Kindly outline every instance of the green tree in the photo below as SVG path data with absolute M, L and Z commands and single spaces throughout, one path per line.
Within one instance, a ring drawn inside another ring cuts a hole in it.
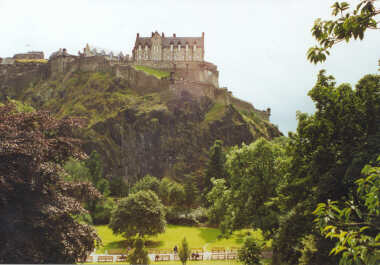
M 135 183 L 131 190 L 132 193 L 135 193 L 139 191 L 146 190 L 150 190 L 154 192 L 158 195 L 159 195 L 159 191 L 160 181 L 155 177 L 148 175 L 146 175 L 146 176 L 139 180 Z
M 166 223 L 163 206 L 155 193 L 149 190 L 147 191 L 141 191 L 131 194 L 126 198 L 121 199 L 112 214 L 109 226 L 115 234 L 121 234 L 125 237 L 137 236 L 142 237 L 146 235 L 153 235 L 164 232 Z
M 137 238 L 134 243 L 134 248 L 131 253 L 128 257 L 128 261 L 132 264 L 149 264 L 150 262 L 148 255 L 148 251 L 145 249 L 144 244 L 144 240 L 141 238 Z
M 315 87 L 308 93 L 316 104 L 316 111 L 314 115 L 309 115 L 298 113 L 298 126 L 296 134 L 290 134 L 288 153 L 291 159 L 289 168 L 285 183 L 278 190 L 278 204 L 282 214 L 274 243 L 274 260 L 278 264 L 297 264 L 303 247 L 302 238 L 309 234 L 314 234 L 316 248 L 318 249 L 316 256 L 316 264 L 336 264 L 339 257 L 329 256 L 330 250 L 334 247 L 333 242 L 322 237 L 313 222 L 314 217 L 313 213 L 318 203 L 325 202 L 329 200 L 342 202 L 348 199 L 357 202 L 361 200 L 355 192 L 355 181 L 359 178 L 362 167 L 379 156 L 380 141 L 380 75 L 368 75 L 362 78 L 353 90 L 349 84 L 336 85 L 333 76 L 326 76 L 324 71 L 320 71 Z
M 223 149 L 223 142 L 220 140 L 216 140 L 214 144 L 210 149 L 209 156 L 210 157 L 206 168 L 204 183 L 204 195 L 205 195 L 212 189 L 212 185 L 211 178 L 225 178 L 227 177 L 227 173 L 225 169 L 225 164 L 226 158 L 225 153 Z
M 261 244 L 256 242 L 254 238 L 250 237 L 247 237 L 244 242 L 243 246 L 239 249 L 238 256 L 239 261 L 240 261 L 245 265 L 259 265 L 261 264 L 260 259 L 262 248 Z
M 128 195 L 129 193 L 129 187 L 127 183 L 122 176 L 111 176 L 109 181 L 110 185 L 110 194 L 113 196 L 120 197 L 124 197 Z
M 191 252 L 187 241 L 185 237 L 184 237 L 182 241 L 180 247 L 179 245 L 178 255 L 183 265 L 185 265 L 190 256 Z
M 85 161 L 85 165 L 88 169 L 89 170 L 92 181 L 93 184 L 96 185 L 103 175 L 103 167 L 101 157 L 99 153 L 95 151 L 92 151 L 89 158 L 86 160 Z
M 95 230 L 84 222 L 80 222 L 77 217 L 86 212 L 82 207 L 80 202 L 99 197 L 100 195 L 94 187 L 88 183 L 80 182 L 68 182 L 63 179 L 62 165 L 72 156 L 80 158 L 85 156 L 79 149 L 80 141 L 74 138 L 74 129 L 81 126 L 80 120 L 70 119 L 57 120 L 54 116 L 46 112 L 36 111 L 19 113 L 12 104 L 0 107 L 0 236 L 0 263 L 75 263 L 79 258 L 84 258 L 94 249 L 97 236 Z
M 83 181 L 91 181 L 91 177 L 89 169 L 86 167 L 85 162 L 81 161 L 77 159 L 71 158 L 65 163 L 64 167 L 65 171 L 69 174 L 64 177 L 68 180 L 76 182 Z
M 186 176 L 185 177 L 183 187 L 184 187 L 185 195 L 185 205 L 189 208 L 190 208 L 196 205 L 198 200 L 198 191 L 195 180 L 195 177 L 191 176 L 192 175 L 188 175 Z
M 186 197 L 184 186 L 176 182 L 173 182 L 171 186 L 170 185 L 169 196 L 170 204 L 173 205 L 177 207 L 183 208 L 184 206 L 185 201 Z
M 231 192 L 226 185 L 226 179 L 212 179 L 213 187 L 206 197 L 210 205 L 207 211 L 208 218 L 209 218 L 209 224 L 220 225 L 225 218 L 227 212 L 227 208 L 229 207 L 230 196 Z
M 94 224 L 97 225 L 104 225 L 109 224 L 112 213 L 116 206 L 112 198 L 108 197 L 104 197 L 96 202 L 95 207 L 91 213 L 92 219 Z
M 164 205 L 169 205 L 170 203 L 170 190 L 173 183 L 173 181 L 166 177 L 162 179 L 161 180 L 159 186 L 159 196 L 162 201 Z
M 361 0 L 354 10 L 350 12 L 350 5 L 346 2 L 336 2 L 331 6 L 332 10 L 332 15 L 339 18 L 332 20 L 321 20 L 320 18 L 316 20 L 312 29 L 312 34 L 320 45 L 312 47 L 308 50 L 307 56 L 308 60 L 314 63 L 322 62 L 326 60 L 326 55 L 330 54 L 330 49 L 335 45 L 343 41 L 349 42 L 348 41 L 353 38 L 362 40 L 367 29 L 378 29 L 378 23 L 374 17 L 380 14 L 380 9 L 374 3 L 378 0 Z
M 365 176 L 356 180 L 357 188 L 356 192 L 360 200 L 358 201 L 345 201 L 343 207 L 339 207 L 340 203 L 337 201 L 329 201 L 326 203 L 320 203 L 314 213 L 319 217 L 315 220 L 323 235 L 337 242 L 335 246 L 330 253 L 336 255 L 341 255 L 340 264 L 345 264 L 376 265 L 380 259 L 380 200 L 379 196 L 380 192 L 380 155 L 377 161 L 377 167 L 368 165 L 364 167 L 362 172 Z
M 270 142 L 262 138 L 249 145 L 243 144 L 241 148 L 235 147 L 231 149 L 227 156 L 226 167 L 229 175 L 230 191 L 230 195 L 228 210 L 226 216 L 229 220 L 224 224 L 228 225 L 230 230 L 251 226 L 267 231 L 274 230 L 278 222 L 276 214 L 272 209 L 265 204 L 276 195 L 276 189 L 286 171 L 288 163 L 286 157 L 285 150 L 282 145 L 274 142 Z M 216 198 L 217 201 L 223 202 L 224 199 Z

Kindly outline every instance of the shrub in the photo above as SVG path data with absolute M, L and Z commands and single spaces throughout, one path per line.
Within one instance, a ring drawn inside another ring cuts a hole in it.
M 239 251 L 238 256 L 239 261 L 240 261 L 245 265 L 259 265 L 261 264 L 260 260 L 260 256 L 262 248 L 262 244 L 261 243 L 257 243 L 254 238 L 250 237 L 246 237 L 246 238 L 242 247 Z

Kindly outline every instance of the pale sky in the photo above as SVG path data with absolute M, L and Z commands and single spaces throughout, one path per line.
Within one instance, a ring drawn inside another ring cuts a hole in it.
M 237 97 L 250 102 L 258 109 L 272 108 L 271 120 L 286 136 L 288 131 L 296 131 L 296 110 L 312 113 L 315 106 L 306 94 L 314 85 L 318 71 L 323 68 L 336 77 L 338 83 L 346 82 L 354 84 L 364 75 L 370 73 L 379 73 L 377 63 L 380 58 L 380 31 L 368 31 L 363 41 L 352 41 L 348 44 L 342 43 L 332 50 L 332 54 L 325 63 L 314 66 L 306 60 L 307 49 L 315 43 L 310 31 L 316 17 L 329 18 L 331 11 L 330 7 L 336 0 L 191 0 L 90 0 L 66 0 L 62 1 L 48 0 L 0 0 L 0 57 L 7 57 L 17 53 L 33 50 L 43 50 L 46 57 L 60 48 L 67 48 L 70 53 L 75 54 L 88 43 L 95 46 L 130 54 L 138 31 L 141 36 L 150 36 L 152 31 L 164 32 L 168 36 L 175 33 L 179 36 L 199 36 L 205 31 L 205 59 L 217 65 L 219 70 L 220 86 L 226 86 Z M 357 1 L 347 1 L 356 5 Z

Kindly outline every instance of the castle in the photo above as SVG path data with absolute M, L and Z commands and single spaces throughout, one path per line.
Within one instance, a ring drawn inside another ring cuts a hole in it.
M 135 45 L 132 52 L 134 61 L 138 62 L 145 61 L 161 61 L 176 62 L 181 61 L 194 62 L 192 61 L 200 62 L 204 62 L 204 31 L 201 37 L 177 37 L 175 33 L 172 37 L 165 37 L 163 32 L 161 36 L 157 31 L 152 33 L 151 37 L 140 37 L 138 32 L 136 38 Z
M 132 56 L 121 54 L 115 55 L 111 52 L 106 52 L 102 49 L 92 48 L 87 44 L 81 53 L 79 50 L 78 55 L 69 54 L 67 50 L 62 48 L 50 55 L 49 60 L 40 60 L 44 58 L 43 52 L 30 52 L 16 55 L 12 58 L 0 59 L 0 77 L 8 78 L 13 76 L 16 83 L 20 74 L 26 76 L 24 84 L 37 78 L 55 78 L 63 74 L 68 78 L 70 74 L 76 71 L 94 72 L 98 71 L 109 72 L 128 81 L 132 87 L 141 88 L 166 88 L 178 94 L 188 93 L 197 98 L 206 97 L 222 100 L 227 104 L 232 104 L 248 111 L 252 110 L 265 120 L 269 120 L 270 114 L 270 109 L 262 111 L 256 109 L 249 103 L 235 98 L 227 88 L 219 88 L 219 74 L 217 66 L 204 60 L 205 51 L 204 46 L 204 33 L 199 37 L 177 37 L 175 33 L 170 37 L 166 37 L 163 32 L 161 36 L 157 31 L 152 33 L 150 37 L 142 37 L 137 33 L 135 44 L 132 51 Z M 143 66 L 161 70 L 170 73 L 170 77 L 159 79 L 152 76 L 147 76 L 145 72 L 136 70 L 136 66 Z M 29 59 L 24 61 L 21 59 Z

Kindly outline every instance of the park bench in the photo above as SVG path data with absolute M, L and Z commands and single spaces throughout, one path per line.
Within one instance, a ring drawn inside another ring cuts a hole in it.
M 203 249 L 201 248 L 192 248 L 190 251 L 191 255 L 190 256 L 190 260 L 203 260 L 204 256 Z
M 226 256 L 227 260 L 232 260 L 237 259 L 238 255 L 238 248 L 234 247 L 231 247 L 229 251 L 228 251 Z
M 93 262 L 93 256 L 88 256 L 85 261 L 86 262 Z
M 98 256 L 98 260 L 96 261 L 101 262 L 113 262 L 113 256 Z
M 119 255 L 117 256 L 116 257 L 116 262 L 126 262 L 127 260 L 127 256 L 125 255 Z
M 216 248 L 212 248 L 211 253 L 211 259 L 214 260 L 225 260 L 226 258 L 226 253 L 225 248 L 221 247 L 214 247 Z

